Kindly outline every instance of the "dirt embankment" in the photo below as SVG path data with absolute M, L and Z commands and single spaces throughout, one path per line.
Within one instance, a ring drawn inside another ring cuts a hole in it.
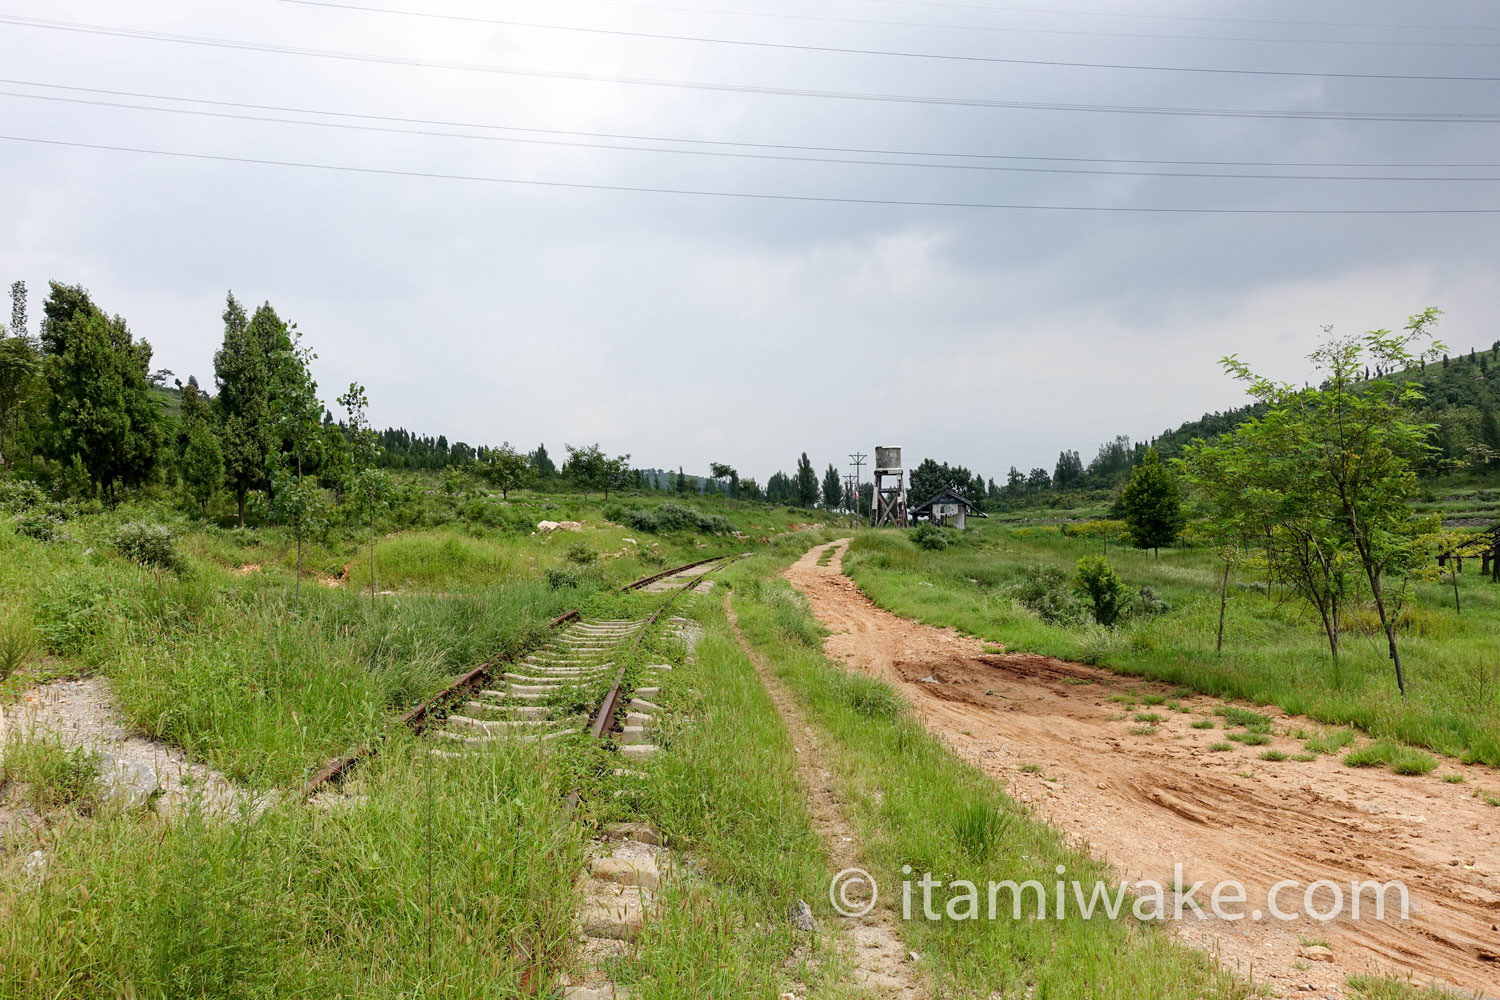
M 1500 996 L 1500 812 L 1472 795 L 1476 784 L 1500 794 L 1500 774 L 1482 767 L 1463 768 L 1469 781 L 1452 785 L 1439 779 L 1454 766 L 1421 778 L 1344 767 L 1336 755 L 1301 762 L 1260 760 L 1262 751 L 1302 752 L 1286 729 L 1320 727 L 1306 720 L 1279 718 L 1271 745 L 1211 751 L 1226 733 L 1189 725 L 1221 703 L 1209 699 L 1181 698 L 1188 714 L 1156 709 L 1165 718 L 1151 735 L 1133 735 L 1133 716 L 1108 698 L 1129 691 L 1166 693 L 1163 688 L 1086 666 L 1023 653 L 986 655 L 979 640 L 896 616 L 875 606 L 842 572 L 843 539 L 828 566 L 816 565 L 827 546 L 815 547 L 788 571 L 787 578 L 810 599 L 814 613 L 833 631 L 825 650 L 851 667 L 888 679 L 904 691 L 922 720 L 968 761 L 1007 783 L 1012 794 L 1128 877 L 1173 885 L 1174 867 L 1181 863 L 1187 884 L 1235 879 L 1247 888 L 1247 912 L 1263 907 L 1275 882 L 1297 882 L 1277 896 L 1282 911 L 1300 910 L 1305 888 L 1323 879 L 1348 887 L 1367 880 L 1404 882 L 1412 902 L 1409 919 L 1371 920 L 1367 896 L 1365 918 L 1230 921 L 1190 916 L 1174 925 L 1182 939 L 1206 949 L 1227 966 L 1287 991 L 1342 997 L 1347 975 L 1381 971 Z M 1303 950 L 1314 943 L 1330 947 L 1332 962 L 1310 960 Z M 1331 904 L 1331 890 L 1320 890 L 1314 900 L 1320 910 Z

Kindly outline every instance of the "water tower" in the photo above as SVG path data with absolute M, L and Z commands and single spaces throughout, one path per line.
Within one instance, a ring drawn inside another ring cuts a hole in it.
M 875 527 L 890 525 L 905 527 L 908 523 L 907 512 L 907 497 L 900 447 L 877 446 L 875 465 L 873 472 L 874 480 L 872 521 Z

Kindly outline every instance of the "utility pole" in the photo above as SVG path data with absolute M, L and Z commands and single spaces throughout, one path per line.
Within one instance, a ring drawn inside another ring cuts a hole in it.
M 864 453 L 854 453 L 849 456 L 854 469 L 853 480 L 853 502 L 850 509 L 854 510 L 856 527 L 862 514 L 860 507 L 861 502 L 860 497 L 861 478 L 860 471 L 868 456 Z

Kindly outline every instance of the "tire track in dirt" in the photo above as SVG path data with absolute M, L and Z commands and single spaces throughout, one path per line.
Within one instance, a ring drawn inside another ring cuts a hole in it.
M 823 763 L 820 737 L 802 714 L 792 694 L 771 672 L 741 632 L 728 593 L 724 598 L 724 609 L 741 648 L 750 661 L 790 735 L 795 751 L 798 781 L 806 795 L 813 828 L 825 847 L 835 872 L 860 866 L 858 839 L 833 772 Z M 852 947 L 852 958 L 861 985 L 877 997 L 893 1000 L 927 1000 L 930 994 L 906 959 L 908 953 L 897 928 L 895 918 L 886 907 L 878 906 L 864 917 L 839 916 L 840 932 Z
M 1165 687 L 1078 664 L 1027 654 L 985 655 L 981 641 L 894 615 L 874 605 L 842 572 L 843 539 L 828 566 L 816 565 L 826 546 L 815 547 L 785 573 L 833 633 L 824 646 L 829 657 L 898 685 L 925 724 L 965 759 L 1006 783 L 1013 795 L 1130 878 L 1173 884 L 1174 865 L 1182 863 L 1186 884 L 1234 879 L 1246 885 L 1250 910 L 1262 907 L 1273 884 L 1284 879 L 1300 883 L 1280 896 L 1282 910 L 1300 909 L 1304 887 L 1322 879 L 1342 883 L 1402 880 L 1412 896 L 1411 919 L 1315 921 L 1186 919 L 1174 925 L 1182 940 L 1207 949 L 1228 967 L 1288 991 L 1343 997 L 1348 974 L 1386 972 L 1500 996 L 1500 813 L 1472 796 L 1474 784 L 1500 792 L 1500 773 L 1468 766 L 1466 784 L 1344 767 L 1336 755 L 1305 762 L 1261 762 L 1262 750 L 1300 753 L 1301 743 L 1283 734 L 1288 728 L 1320 729 L 1313 721 L 1278 717 L 1270 746 L 1211 752 L 1224 731 L 1191 729 L 1189 723 L 1222 703 L 1199 697 L 1179 699 L 1193 714 L 1156 710 L 1167 717 L 1152 736 L 1135 736 L 1108 696 L 1131 691 L 1167 693 Z M 1309 962 L 1300 952 L 1310 942 L 1327 942 L 1333 962 Z

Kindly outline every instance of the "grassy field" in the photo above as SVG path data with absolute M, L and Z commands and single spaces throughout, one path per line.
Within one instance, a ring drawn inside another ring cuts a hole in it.
M 1471 571 L 1459 578 L 1463 612 L 1456 613 L 1448 584 L 1413 583 L 1403 621 L 1402 644 L 1410 694 L 1400 699 L 1374 614 L 1358 606 L 1349 610 L 1343 658 L 1333 662 L 1316 620 L 1301 603 L 1253 578 L 1232 580 L 1223 654 L 1214 653 L 1221 565 L 1205 550 L 1164 550 L 1159 557 L 1112 543 L 1107 555 L 1133 593 L 1147 586 L 1164 605 L 1131 616 L 1115 629 L 1048 622 L 1020 601 L 1025 585 L 1038 567 L 1049 567 L 1069 578 L 1079 557 L 1103 553 L 1103 540 L 1065 537 L 1057 528 L 980 522 L 944 551 L 919 549 L 903 532 L 860 532 L 845 562 L 846 570 L 876 602 L 900 614 L 959 629 L 1009 647 L 1092 663 L 1218 696 L 1269 704 L 1334 725 L 1346 725 L 1473 762 L 1500 766 L 1500 588 Z
M 661 497 L 612 498 L 608 505 L 574 496 L 465 497 L 410 488 L 417 526 L 379 532 L 375 558 L 377 597 L 369 597 L 368 552 L 356 532 L 334 531 L 308 545 L 300 603 L 294 606 L 295 548 L 285 528 L 231 528 L 193 524 L 160 503 L 142 502 L 70 517 L 55 540 L 43 541 L 18 533 L 7 516 L 0 519 L 0 632 L 33 654 L 0 687 L 0 704 L 48 677 L 106 674 L 112 680 L 127 722 L 256 787 L 288 786 L 328 758 L 387 726 L 391 718 L 474 664 L 533 644 L 549 619 L 566 610 L 601 600 L 617 585 L 664 567 L 751 546 L 813 515 L 713 498 L 691 505 L 722 516 L 727 532 L 679 531 L 646 535 L 607 519 L 663 504 Z M 175 533 L 176 566 L 168 570 L 141 567 L 118 552 L 113 540 L 122 525 L 142 521 L 169 526 Z M 533 528 L 540 519 L 579 521 L 583 529 L 539 535 Z

